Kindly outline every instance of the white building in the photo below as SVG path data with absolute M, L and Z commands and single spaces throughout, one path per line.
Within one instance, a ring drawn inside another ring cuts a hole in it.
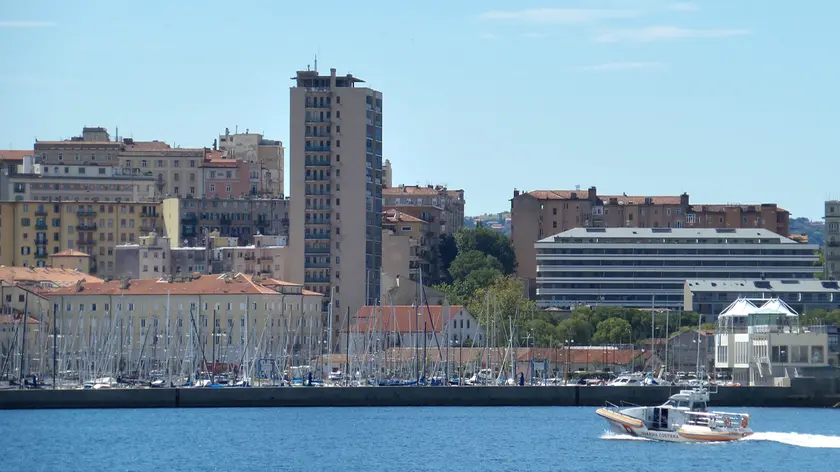
M 403 306 L 364 306 L 355 315 L 355 322 L 350 328 L 349 337 L 346 329 L 342 329 L 342 335 L 339 341 L 341 351 L 346 353 L 347 338 L 349 338 L 351 356 L 369 354 L 393 347 L 425 347 L 433 349 L 438 347 L 455 346 L 472 341 L 474 346 L 485 342 L 485 330 L 464 306 L 432 305 L 419 307 L 402 305 Z
M 536 242 L 537 262 L 537 302 L 540 307 L 570 307 L 586 304 L 600 304 L 636 307 L 680 308 L 684 302 L 684 284 L 687 279 L 811 279 L 822 269 L 815 265 L 818 246 L 799 243 L 764 229 L 624 228 L 575 228 Z
M 249 132 L 230 134 L 230 130 L 226 127 L 225 134 L 219 136 L 219 149 L 225 152 L 228 158 L 250 163 L 249 186 L 253 195 L 284 195 L 284 149 L 281 141 L 265 139 L 262 134 Z
M 810 368 L 828 367 L 828 334 L 824 327 L 800 327 L 798 313 L 780 299 L 749 299 L 741 298 L 734 302 L 719 315 L 715 339 L 715 370 L 730 373 L 733 381 L 742 385 L 783 385 L 789 382 L 789 378 L 805 374 Z

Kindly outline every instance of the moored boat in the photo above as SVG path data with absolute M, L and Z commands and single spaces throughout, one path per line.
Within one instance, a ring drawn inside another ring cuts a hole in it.
M 752 431 L 749 427 L 750 418 L 749 414 L 708 411 L 707 406 L 710 394 L 709 389 L 698 388 L 690 390 L 683 390 L 671 396 L 667 402 L 660 406 L 632 406 L 620 407 L 609 403 L 595 412 L 607 421 L 612 432 L 655 440 L 670 442 L 715 442 L 740 440 L 751 435 Z

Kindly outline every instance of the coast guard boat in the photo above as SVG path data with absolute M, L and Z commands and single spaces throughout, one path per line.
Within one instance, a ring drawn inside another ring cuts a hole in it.
M 627 434 L 648 439 L 669 442 L 704 442 L 737 441 L 753 434 L 749 426 L 750 418 L 749 414 L 706 411 L 710 393 L 707 388 L 696 388 L 689 390 L 683 390 L 671 396 L 665 404 L 653 407 L 633 406 L 620 407 L 608 403 L 606 407 L 599 408 L 596 413 L 607 421 L 612 431 L 619 434 Z

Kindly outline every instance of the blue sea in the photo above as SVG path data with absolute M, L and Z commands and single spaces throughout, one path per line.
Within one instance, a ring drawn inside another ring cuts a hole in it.
M 681 471 L 786 470 L 800 472 L 840 469 L 840 409 L 798 409 L 726 408 L 750 413 L 755 436 L 737 443 L 693 444 L 670 444 L 610 435 L 593 408 L 555 407 L 428 407 L 398 408 L 271 408 L 0 411 L 0 471 L 232 471 L 569 471 Z

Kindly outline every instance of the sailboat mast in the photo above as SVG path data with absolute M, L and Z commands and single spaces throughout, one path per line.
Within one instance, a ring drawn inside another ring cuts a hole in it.
M 57 389 L 57 315 L 56 313 L 58 308 L 54 305 L 53 310 L 53 367 L 52 371 L 53 383 L 53 389 Z
M 24 307 L 22 319 L 22 329 L 23 327 L 21 346 L 20 377 L 21 381 L 20 384 L 20 388 L 23 388 L 23 380 L 25 376 L 26 352 L 25 345 L 26 347 L 26 336 L 28 316 L 28 290 L 25 295 Z

